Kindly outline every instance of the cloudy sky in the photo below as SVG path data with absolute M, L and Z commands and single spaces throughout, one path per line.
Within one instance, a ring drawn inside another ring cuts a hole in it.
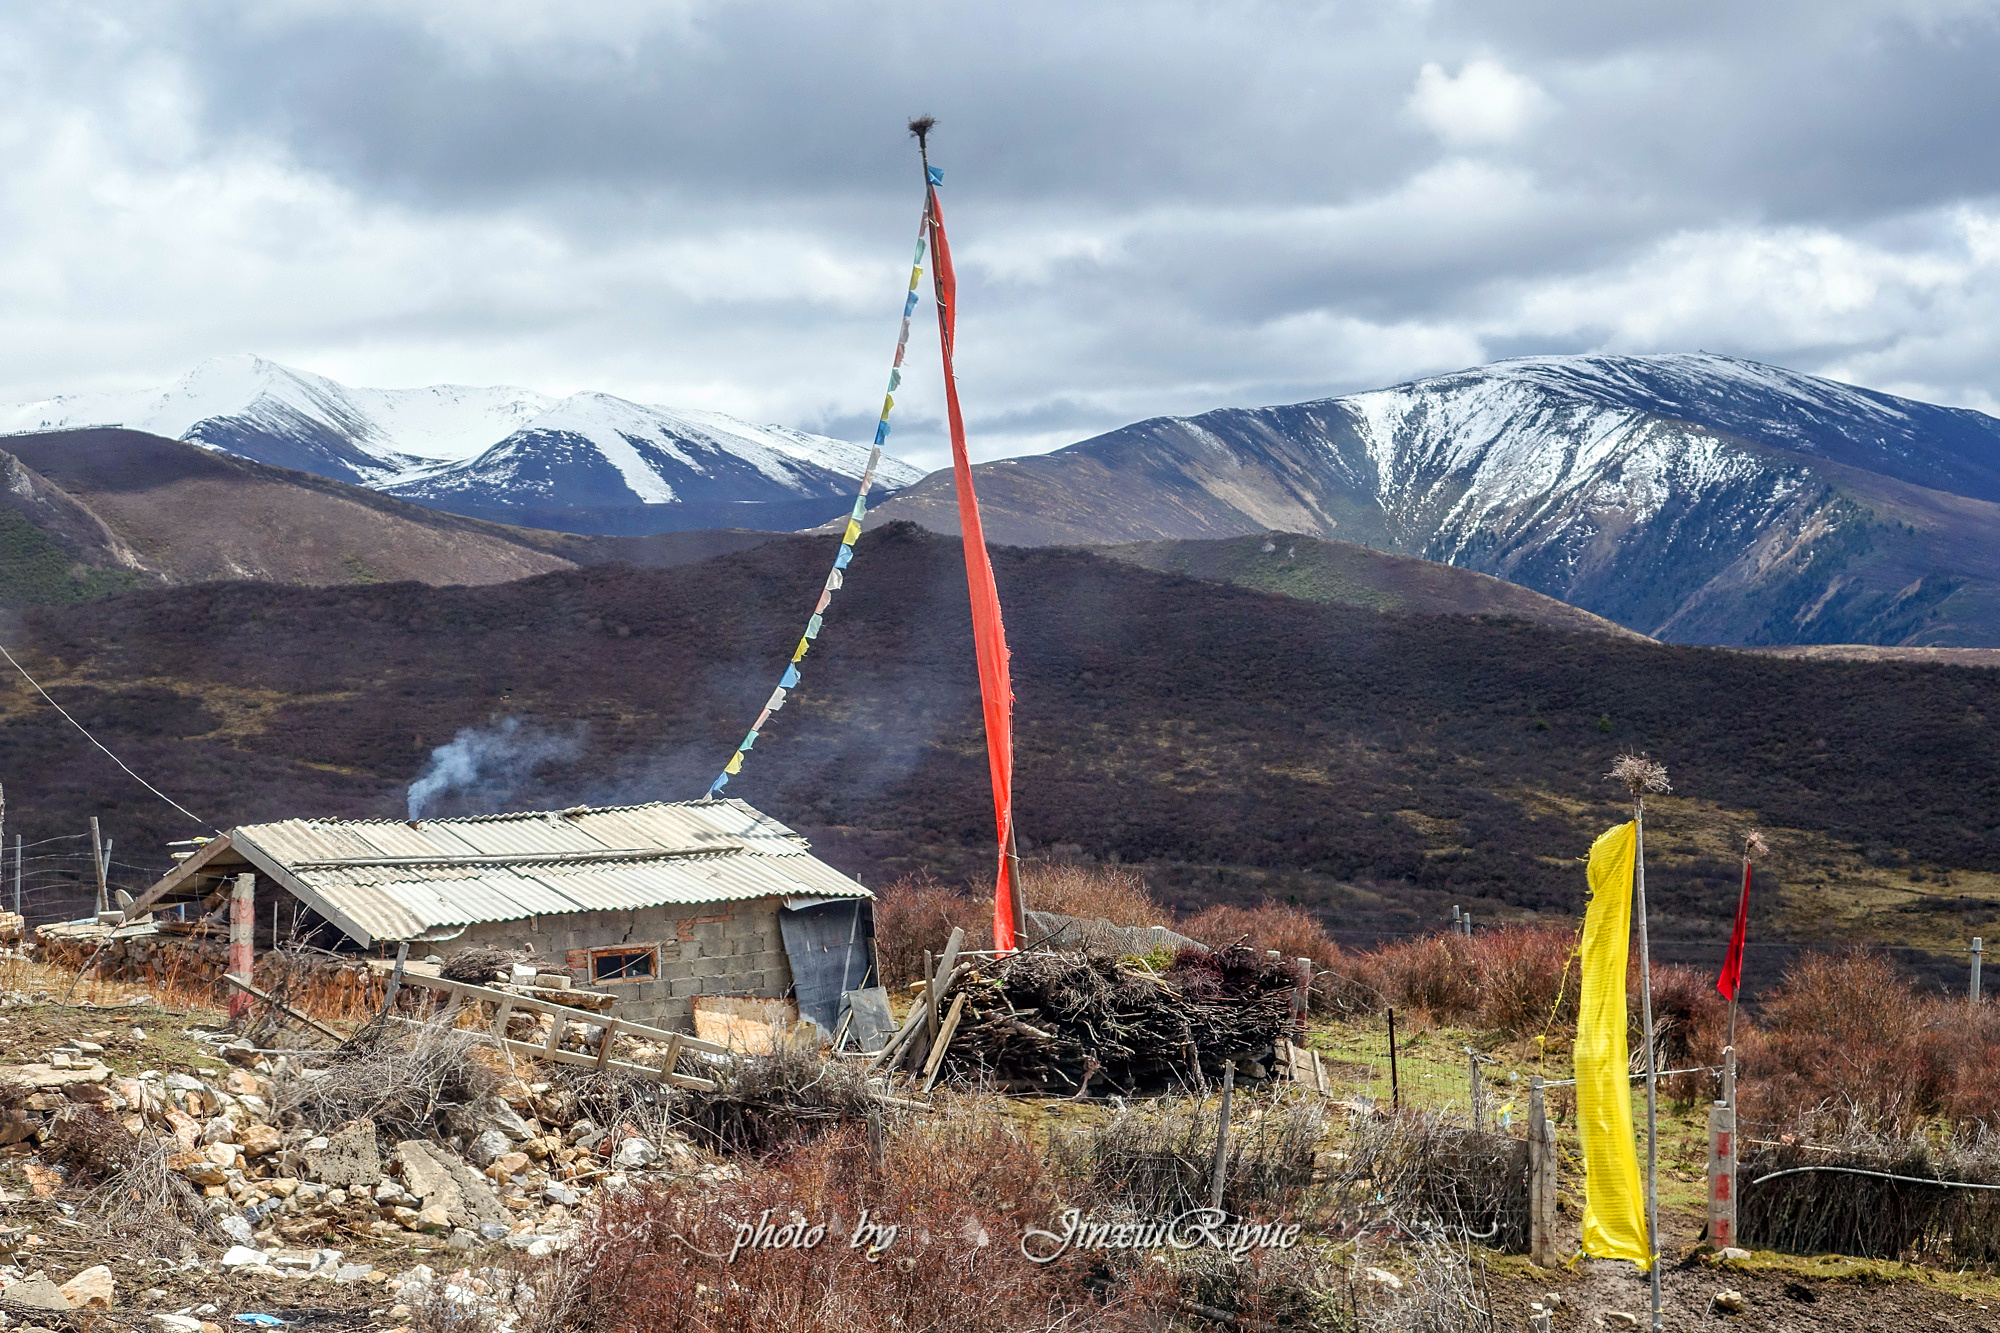
M 2000 409 L 2000 2 L 1408 0 L 966 5 L 478 0 L 101 0 L 9 6 L 1 17 L 0 392 L 9 401 L 170 381 L 204 356 L 248 350 L 358 384 L 517 383 L 552 392 L 587 389 L 861 436 L 880 397 L 921 200 L 909 116 L 935 114 L 947 213 L 962 272 L 961 379 L 978 457 L 1052 448 L 1142 416 L 1320 397 L 1528 352 L 1706 350 L 1736 353 L 1944 402 Z M 899 452 L 938 461 L 935 373 L 911 377 Z M 934 329 L 917 364 L 935 366 Z

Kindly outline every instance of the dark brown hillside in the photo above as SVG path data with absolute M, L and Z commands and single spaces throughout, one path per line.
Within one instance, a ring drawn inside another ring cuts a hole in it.
M 494 583 L 580 565 L 622 561 L 651 567 L 681 564 L 759 545 L 775 534 L 737 530 L 673 532 L 641 537 L 603 537 L 510 527 L 433 510 L 354 485 L 252 461 L 140 432 L 117 429 L 87 429 L 5 437 L 0 463 L 9 478 L 0 512 L 0 605 L 47 605 L 94 598 L 140 586 L 243 579 L 312 585 L 415 581 L 437 585 Z
M 1581 630 L 1631 638 L 1645 637 L 1616 623 L 1514 583 L 1450 565 L 1387 553 L 1354 543 L 1286 533 L 1211 540 L 1176 540 L 1093 547 L 1099 553 L 1153 569 L 1294 597 L 1404 613 L 1510 616 L 1564 630 Z
M 1775 827 L 1785 892 L 1760 898 L 1761 932 L 1937 941 L 2000 905 L 2000 673 L 1923 665 L 1785 660 L 1551 630 L 1514 620 L 1398 615 L 1293 600 L 1153 572 L 1074 550 L 998 550 L 995 558 L 1015 653 L 1021 823 L 1038 849 L 1149 863 L 1155 884 L 1180 901 L 1294 895 L 1348 927 L 1404 929 L 1463 900 L 1481 910 L 1574 912 L 1583 900 L 1579 855 L 1618 811 L 1601 776 L 1616 750 L 1643 746 L 1668 760 L 1678 791 L 1658 809 L 1651 888 L 1667 938 L 1713 929 L 1734 899 L 1733 840 L 1751 820 Z M 398 584 L 308 590 L 233 583 L 147 592 L 26 616 L 25 644 L 62 699 L 152 780 L 219 824 L 305 813 L 399 816 L 407 783 L 457 730 L 511 715 L 552 730 L 581 729 L 582 759 L 480 797 L 480 807 L 699 796 L 771 686 L 822 576 L 833 539 L 793 538 L 680 569 L 585 568 L 479 589 Z M 977 870 L 990 823 L 958 542 L 901 525 L 871 533 L 797 692 L 730 789 L 810 833 L 833 860 L 873 881 L 906 869 Z M 17 684 L 1 692 L 0 767 L 15 824 L 33 838 L 74 831 L 91 812 L 158 865 L 162 839 L 186 832 Z

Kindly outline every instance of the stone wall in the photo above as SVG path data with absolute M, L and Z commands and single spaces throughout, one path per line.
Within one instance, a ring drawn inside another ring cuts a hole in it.
M 769 897 L 749 901 L 578 913 L 472 926 L 461 938 L 435 948 L 446 954 L 472 944 L 512 949 L 532 945 L 548 965 L 567 966 L 577 984 L 619 995 L 613 1016 L 691 1032 L 694 995 L 720 995 L 782 998 L 790 992 L 793 977 L 778 923 L 783 900 Z M 592 956 L 603 950 L 635 951 L 653 950 L 650 975 L 625 980 L 596 976 Z

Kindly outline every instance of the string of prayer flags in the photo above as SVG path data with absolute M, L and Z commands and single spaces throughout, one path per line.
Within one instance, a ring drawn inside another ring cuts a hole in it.
M 932 199 L 927 197 L 913 258 L 910 279 L 889 378 L 872 446 L 834 562 L 779 684 L 741 744 L 709 787 L 706 798 L 716 799 L 732 777 L 741 771 L 743 756 L 748 753 L 771 715 L 783 707 L 788 691 L 800 685 L 800 666 L 822 629 L 832 593 L 844 587 L 844 571 L 850 566 L 867 511 L 867 501 L 890 429 L 890 418 L 907 348 L 912 316 L 917 304 L 931 220 Z M 933 183 L 942 178 L 933 168 Z

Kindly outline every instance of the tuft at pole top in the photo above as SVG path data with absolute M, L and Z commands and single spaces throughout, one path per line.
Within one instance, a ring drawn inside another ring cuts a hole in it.
M 1623 782 L 1635 799 L 1647 793 L 1663 793 L 1671 791 L 1665 765 L 1642 753 L 1636 754 L 1628 753 L 1617 757 L 1606 776 L 1610 780 Z
M 934 117 L 926 115 L 915 118 L 908 122 L 909 132 L 919 140 L 920 149 L 927 148 L 927 136 L 937 123 Z

